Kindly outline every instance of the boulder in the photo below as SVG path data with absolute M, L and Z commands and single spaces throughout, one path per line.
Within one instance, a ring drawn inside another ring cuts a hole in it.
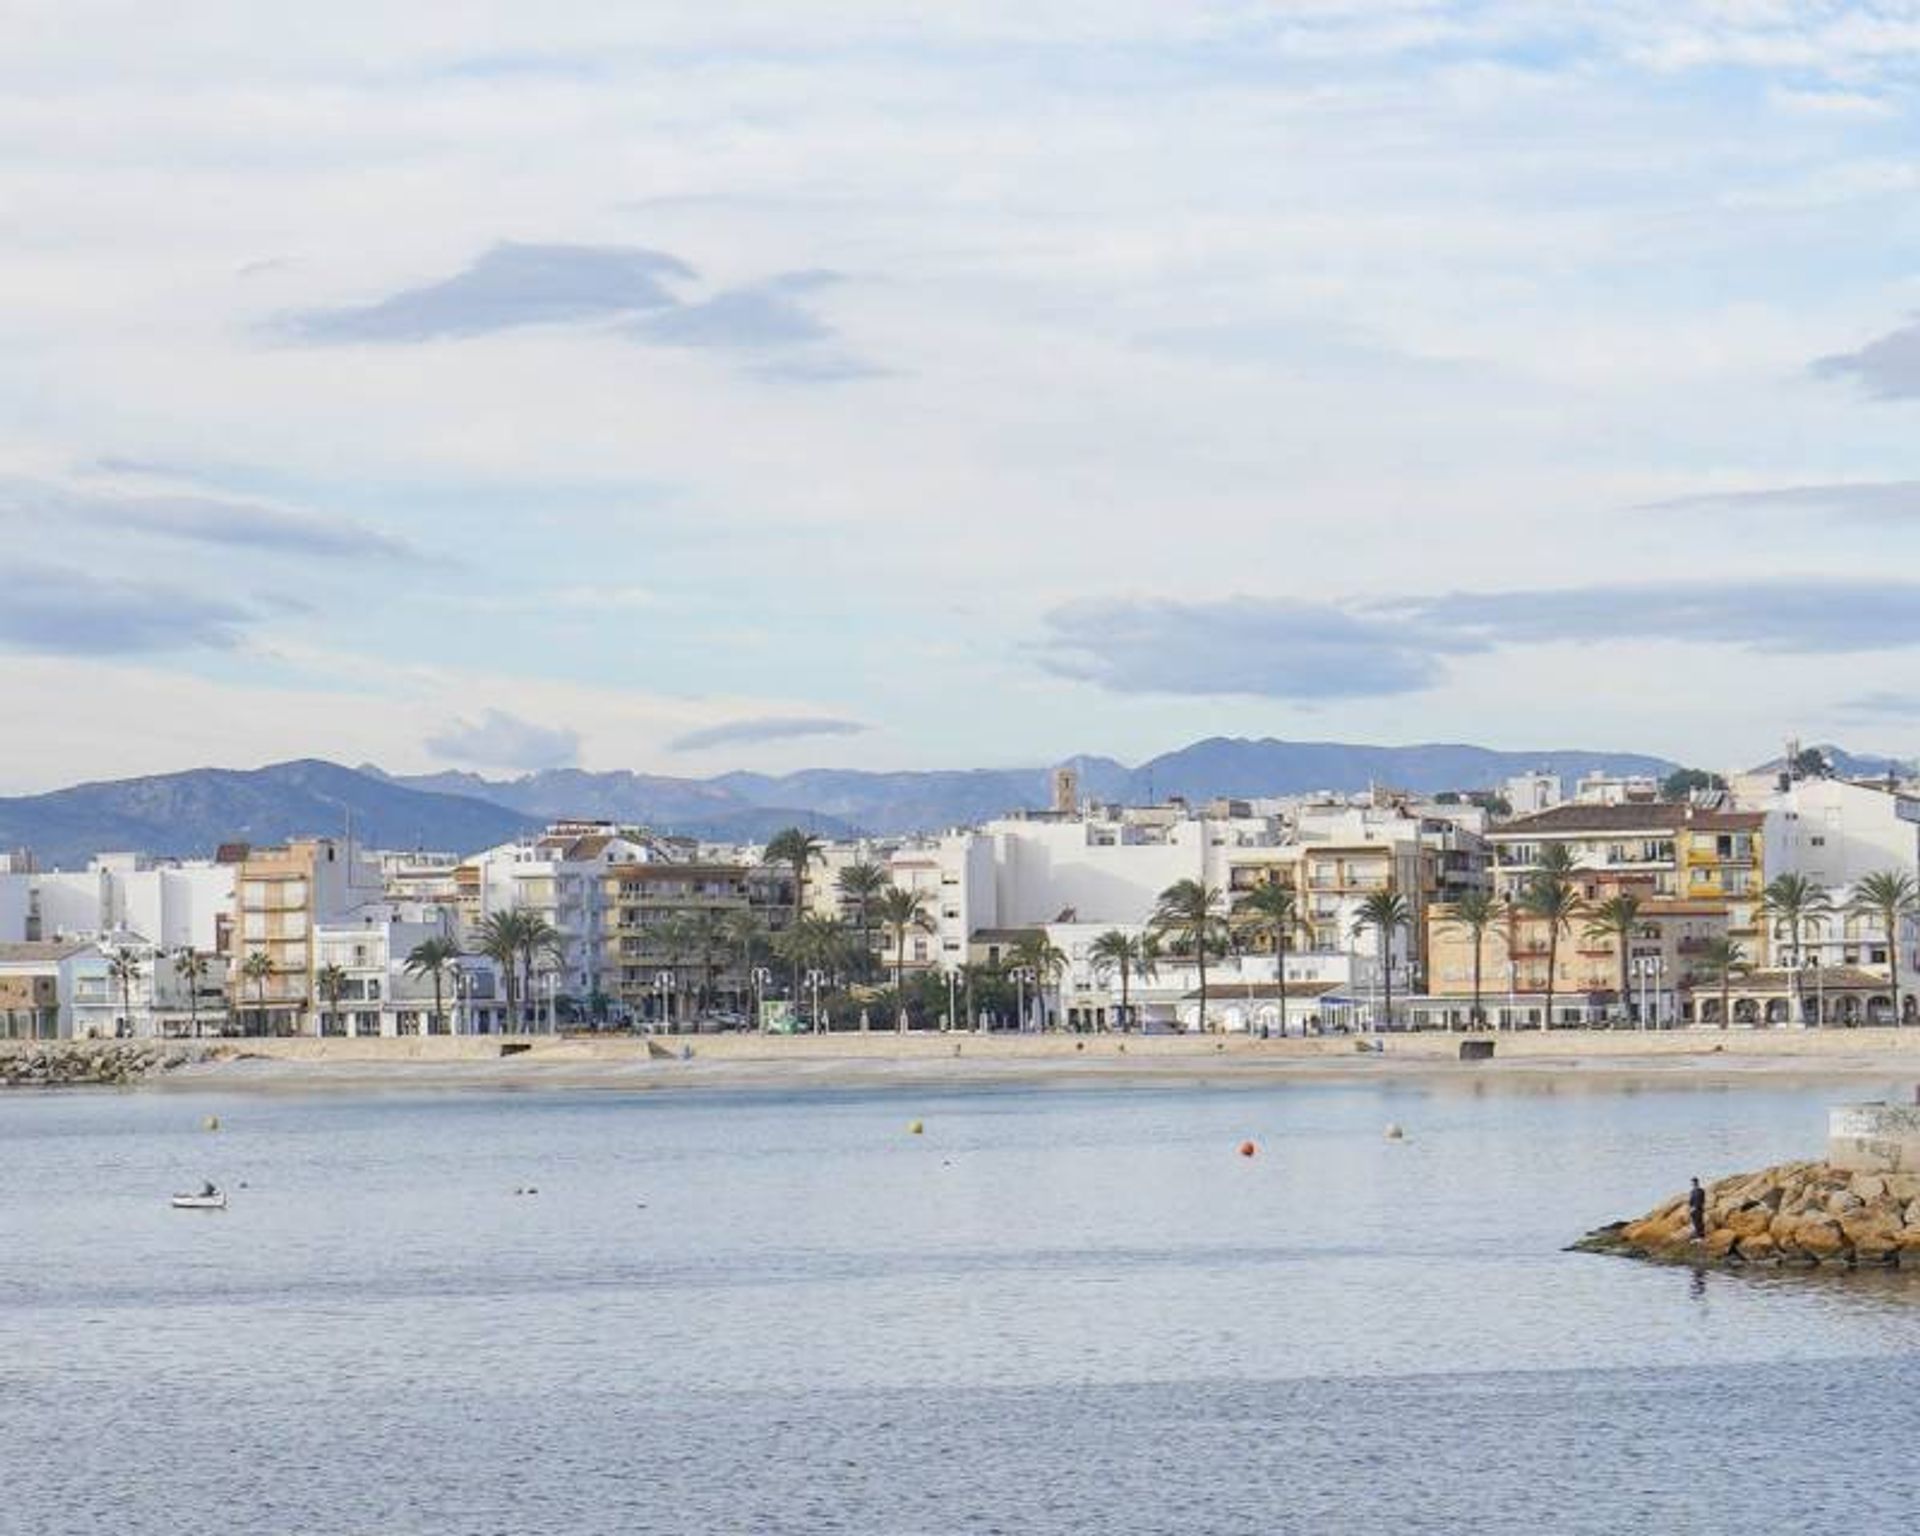
M 1725 1260 L 1737 1256 L 1741 1241 L 1740 1234 L 1725 1228 L 1720 1228 L 1709 1233 L 1705 1243 L 1705 1250 L 1708 1257 L 1714 1260 Z
M 1763 1203 L 1756 1201 L 1730 1212 L 1721 1223 L 1722 1229 L 1732 1232 L 1738 1238 L 1747 1238 L 1768 1232 L 1774 1217 L 1772 1210 Z
M 1810 1215 L 1798 1221 L 1791 1233 L 1791 1243 L 1802 1252 L 1822 1260 L 1839 1256 L 1848 1246 L 1845 1234 L 1838 1221 L 1825 1217 Z

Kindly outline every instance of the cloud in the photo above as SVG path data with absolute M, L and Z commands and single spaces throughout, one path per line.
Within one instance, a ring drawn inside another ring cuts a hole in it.
M 578 762 L 580 735 L 571 729 L 543 727 L 498 709 L 489 709 L 476 721 L 461 719 L 424 742 L 427 750 L 437 759 L 474 766 L 530 771 L 571 766 Z
M 1501 646 L 1573 642 L 1668 641 L 1732 645 L 1763 654 L 1838 654 L 1920 646 L 1920 581 L 1807 577 L 1748 582 L 1629 584 L 1503 592 L 1460 592 L 1384 605 L 1418 623 L 1468 641 Z
M 1446 680 L 1442 658 L 1548 644 L 1626 642 L 1721 644 L 1773 655 L 1831 655 L 1920 646 L 1920 582 L 1809 578 L 1756 583 L 1630 584 L 1530 591 L 1463 592 L 1343 605 L 1243 596 L 1205 602 L 1140 599 L 1091 599 L 1068 604 L 1046 615 L 1047 637 L 1035 648 L 1041 665 L 1054 674 L 1125 694 L 1264 697 L 1306 702 L 1391 696 L 1425 691 Z
M 1123 599 L 1082 600 L 1057 608 L 1044 617 L 1050 633 L 1038 648 L 1041 664 L 1055 675 L 1092 683 L 1111 692 L 1189 695 L 1241 695 L 1309 701 L 1405 694 L 1432 687 L 1443 676 L 1436 652 L 1484 649 L 1484 642 L 1332 606 L 1295 600 L 1237 597 L 1211 602 Z
M 829 717 L 781 717 L 772 716 L 743 719 L 695 730 L 676 737 L 668 743 L 668 751 L 691 752 L 722 746 L 749 744 L 825 736 L 843 737 L 865 733 L 870 727 L 858 721 Z
M 77 523 L 91 530 L 136 533 L 207 545 L 333 558 L 362 557 L 411 558 L 417 553 L 404 540 L 341 517 L 268 504 L 186 492 L 150 492 L 82 489 L 23 479 L 0 479 L 0 517 L 39 523 L 49 519 Z
M 1904 521 L 1920 514 L 1920 480 L 1871 482 L 1845 482 L 1694 494 L 1641 504 L 1634 510 L 1660 512 L 1766 509 L 1809 512 L 1856 522 L 1885 523 Z
M 1865 719 L 1880 719 L 1888 717 L 1920 718 L 1920 693 L 1885 690 L 1873 690 L 1842 701 L 1837 707 L 1838 713 L 1847 717 Z
M 1831 355 L 1815 360 L 1810 369 L 1816 376 L 1850 381 L 1861 387 L 1870 398 L 1885 400 L 1920 398 L 1920 321 L 1914 321 L 1852 352 Z
M 304 310 L 282 316 L 279 327 L 292 339 L 313 343 L 405 343 L 474 337 L 526 325 L 589 321 L 677 307 L 677 298 L 661 283 L 663 278 L 691 279 L 696 275 L 684 262 L 667 253 L 636 247 L 500 243 L 452 278 L 402 291 L 368 305 Z
M 120 656 L 199 649 L 231 650 L 254 615 L 236 605 L 168 585 L 117 579 L 65 567 L 18 561 L 0 565 L 0 646 L 23 652 L 84 657 Z
M 760 350 L 798 346 L 829 339 L 834 333 L 826 323 L 800 302 L 801 297 L 842 281 L 838 274 L 814 269 L 782 274 L 760 282 L 722 291 L 702 302 L 684 305 L 636 322 L 631 331 L 637 338 L 655 344 L 695 348 Z

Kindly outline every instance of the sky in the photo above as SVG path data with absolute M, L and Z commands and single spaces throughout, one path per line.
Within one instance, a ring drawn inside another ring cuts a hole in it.
M 1809 0 L 983 0 L 953 8 L 842 0 L 252 4 L 15 0 L 0 13 L 0 790 L 301 756 L 503 776 L 563 765 L 667 773 L 1040 764 L 1085 751 L 1135 761 L 1205 735 L 1641 750 L 1724 769 L 1763 760 L 1789 736 L 1920 755 L 1920 0 Z

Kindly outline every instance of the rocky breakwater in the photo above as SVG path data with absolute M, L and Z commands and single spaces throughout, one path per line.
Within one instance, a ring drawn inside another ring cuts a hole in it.
M 123 1086 L 138 1083 L 157 1073 L 173 1070 L 193 1058 L 185 1047 L 148 1041 L 78 1042 L 46 1042 L 0 1043 L 0 1087 Z
M 1686 1192 L 1676 1196 L 1637 1220 L 1614 1223 L 1587 1235 L 1574 1249 L 1692 1265 L 1822 1268 L 1905 1267 L 1920 1273 L 1920 1173 L 1848 1170 L 1826 1162 L 1796 1162 L 1722 1179 L 1706 1186 L 1705 1237 L 1694 1237 Z

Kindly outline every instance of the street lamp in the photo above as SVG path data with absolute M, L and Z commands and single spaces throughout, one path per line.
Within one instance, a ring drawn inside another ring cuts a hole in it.
M 1664 969 L 1664 961 L 1659 955 L 1646 955 L 1633 958 L 1630 962 L 1631 972 L 1638 981 L 1640 995 L 1639 1006 L 1639 1025 L 1641 1029 L 1658 1028 L 1660 1023 L 1658 1011 L 1659 999 L 1658 980 Z
M 811 1007 L 810 1020 L 812 1032 L 817 1033 L 821 1032 L 819 993 L 820 987 L 829 980 L 826 973 L 818 969 L 806 971 L 804 979 L 811 992 Z
M 763 993 L 772 980 L 771 972 L 765 967 L 753 967 L 748 975 L 753 992 L 755 1006 L 754 1011 L 754 1026 L 764 1031 L 764 1012 Z
M 945 1028 L 950 1031 L 958 1026 L 957 1009 L 957 996 L 958 972 L 949 967 L 946 978 L 949 997 L 949 1007 L 947 1011 Z
M 1034 968 L 1022 966 L 1012 968 L 1008 974 L 1016 982 L 1017 996 L 1016 1019 L 1017 1031 L 1021 1033 L 1027 1032 L 1027 1018 L 1025 988 L 1028 983 L 1037 982 L 1037 974 Z
M 666 1024 L 671 1033 L 671 995 L 674 983 L 674 973 L 670 970 L 660 970 L 655 973 L 653 988 L 656 994 L 656 1009 L 657 1021 Z

